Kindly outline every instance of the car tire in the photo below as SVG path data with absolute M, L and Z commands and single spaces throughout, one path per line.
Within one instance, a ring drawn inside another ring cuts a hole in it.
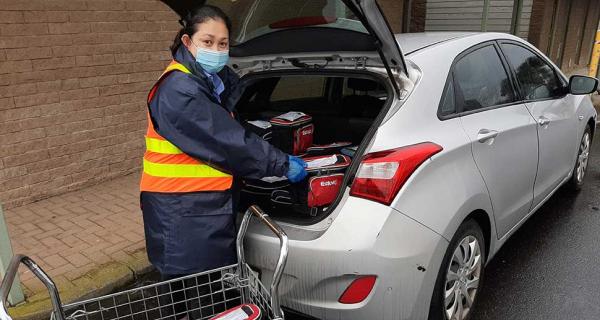
M 483 281 L 486 252 L 485 242 L 481 228 L 474 220 L 466 220 L 459 228 L 452 239 L 444 256 L 437 278 L 430 306 L 429 320 L 460 320 L 469 319 L 477 302 L 480 289 Z
M 571 178 L 567 184 L 568 188 L 574 191 L 579 191 L 582 187 L 584 183 L 588 165 L 589 156 L 591 148 L 592 138 L 591 133 L 591 129 L 588 124 L 582 136 L 578 149 L 577 157 L 572 173 Z

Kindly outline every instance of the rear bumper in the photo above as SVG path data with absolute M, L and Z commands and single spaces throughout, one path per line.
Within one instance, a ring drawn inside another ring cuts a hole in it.
M 309 241 L 290 240 L 288 261 L 280 287 L 281 300 L 285 306 L 300 313 L 320 319 L 419 319 L 427 317 L 431 295 L 441 260 L 448 244 L 446 240 L 436 233 L 389 207 L 370 201 L 349 197 L 340 213 L 327 230 L 319 238 Z M 247 259 L 252 266 L 260 269 L 264 283 L 269 284 L 277 257 L 278 239 L 257 233 L 249 233 L 247 240 Z M 360 275 L 377 275 L 377 280 L 371 293 L 363 302 L 355 304 L 340 304 L 338 299 L 350 283 Z

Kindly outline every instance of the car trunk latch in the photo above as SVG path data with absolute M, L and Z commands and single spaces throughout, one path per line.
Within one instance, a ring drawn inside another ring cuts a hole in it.
M 355 69 L 366 69 L 366 65 L 367 57 L 356 57 L 358 58 L 353 58 L 355 65 Z

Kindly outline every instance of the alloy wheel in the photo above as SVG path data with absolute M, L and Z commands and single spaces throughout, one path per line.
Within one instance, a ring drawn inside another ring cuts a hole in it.
M 588 163 L 590 148 L 590 134 L 587 132 L 585 132 L 584 136 L 583 136 L 579 150 L 578 157 L 577 161 L 576 174 L 577 183 L 582 183 L 585 175 Z
M 471 310 L 478 290 L 481 273 L 483 267 L 482 262 L 482 255 L 479 241 L 473 236 L 469 235 L 460 241 L 454 252 L 447 271 L 444 296 L 445 313 L 448 320 L 461 320 L 466 318 Z

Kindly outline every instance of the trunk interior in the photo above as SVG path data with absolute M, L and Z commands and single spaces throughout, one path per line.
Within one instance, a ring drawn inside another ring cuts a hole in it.
M 376 124 L 379 114 L 387 107 L 388 87 L 383 80 L 357 73 L 343 74 L 289 74 L 276 73 L 248 80 L 246 89 L 237 106 L 241 122 L 249 129 L 284 151 L 301 157 L 308 161 L 325 158 L 336 164 L 321 166 L 315 165 L 306 180 L 296 184 L 291 184 L 286 180 L 277 179 L 255 180 L 244 180 L 241 187 L 239 211 L 244 211 L 249 205 L 257 204 L 268 214 L 281 220 L 299 224 L 307 224 L 322 220 L 339 199 L 348 179 L 344 176 L 348 171 L 355 151 Z M 305 115 L 296 124 L 292 121 L 288 126 L 281 126 L 276 117 L 289 112 L 300 112 Z M 306 149 L 307 144 L 314 146 Z M 307 136 L 312 136 L 312 142 Z

